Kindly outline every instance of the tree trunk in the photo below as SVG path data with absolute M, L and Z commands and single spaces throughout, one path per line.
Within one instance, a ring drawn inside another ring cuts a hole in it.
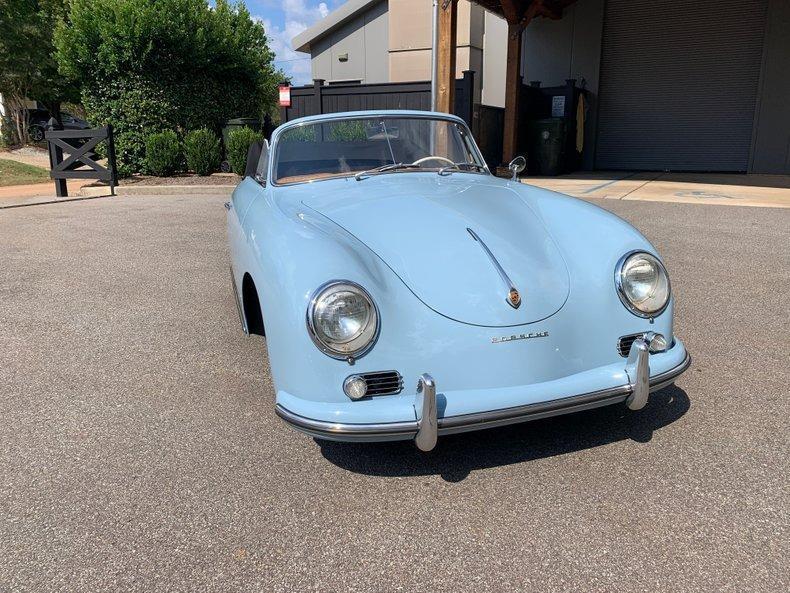
M 17 92 L 13 92 L 8 94 L 9 99 L 8 104 L 17 134 L 17 141 L 24 147 L 28 142 L 28 117 L 26 109 L 25 95 Z

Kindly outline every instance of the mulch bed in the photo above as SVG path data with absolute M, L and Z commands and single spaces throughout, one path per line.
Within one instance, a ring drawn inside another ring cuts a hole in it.
M 237 185 L 242 178 L 232 173 L 216 173 L 209 176 L 200 176 L 192 174 L 181 174 L 168 177 L 161 177 L 142 175 L 134 175 L 120 180 L 120 185 L 144 185 L 146 186 L 153 185 Z

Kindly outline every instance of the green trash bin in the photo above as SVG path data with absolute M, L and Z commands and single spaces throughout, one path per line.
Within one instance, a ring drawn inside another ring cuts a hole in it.
M 532 166 L 532 171 L 538 174 L 552 176 L 561 174 L 565 169 L 564 150 L 566 138 L 566 121 L 562 118 L 548 118 L 529 121 L 529 161 Z
M 223 154 L 225 154 L 228 143 L 229 134 L 231 130 L 244 127 L 248 127 L 256 131 L 260 132 L 262 128 L 262 122 L 256 118 L 235 118 L 226 121 L 225 125 L 222 129 Z M 225 157 L 221 164 L 221 172 L 230 172 L 230 165 Z

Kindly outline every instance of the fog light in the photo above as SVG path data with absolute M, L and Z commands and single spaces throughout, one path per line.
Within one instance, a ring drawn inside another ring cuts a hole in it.
M 354 401 L 363 397 L 367 394 L 367 383 L 364 378 L 356 375 L 352 375 L 345 379 L 343 385 L 343 389 L 346 395 Z
M 668 342 L 666 338 L 661 334 L 657 333 L 652 333 L 647 336 L 648 338 L 648 342 L 649 352 L 654 353 L 663 352 L 667 350 L 668 346 Z

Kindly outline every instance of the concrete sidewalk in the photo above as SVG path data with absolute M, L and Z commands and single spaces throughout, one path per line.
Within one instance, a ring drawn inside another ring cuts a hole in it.
M 0 209 L 25 205 L 48 203 L 55 201 L 60 201 L 83 197 L 80 192 L 83 187 L 94 180 L 68 180 L 67 183 L 69 198 L 57 198 L 55 195 L 55 189 L 54 182 L 51 180 L 46 182 L 33 184 L 4 186 L 0 186 Z M 109 188 L 106 188 L 105 194 L 109 194 Z
M 584 199 L 607 199 L 765 207 L 790 208 L 790 176 L 637 172 L 580 172 L 558 177 L 529 177 L 522 179 L 523 183 L 556 191 Z M 109 196 L 109 188 L 105 186 L 88 186 L 91 180 L 68 181 L 70 198 L 55 198 L 53 182 L 24 186 L 0 187 L 0 209 L 25 205 L 42 204 L 61 201 Z M 154 185 L 133 184 L 116 187 L 116 193 L 121 196 L 180 195 L 230 195 L 236 186 L 231 184 Z
M 557 177 L 527 177 L 521 182 L 585 199 L 592 198 L 725 205 L 790 208 L 790 176 L 727 174 L 639 172 L 579 172 Z

